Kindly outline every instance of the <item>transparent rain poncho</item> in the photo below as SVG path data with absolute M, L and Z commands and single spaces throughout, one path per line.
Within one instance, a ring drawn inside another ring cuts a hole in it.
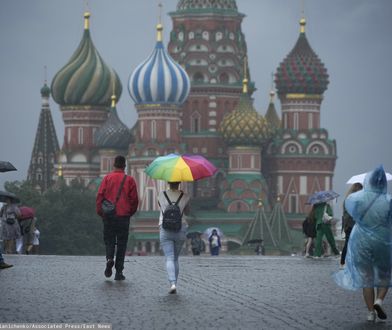
M 346 289 L 354 290 L 359 288 L 388 287 L 392 286 L 391 278 L 392 256 L 392 204 L 391 197 L 387 192 L 387 182 L 385 173 L 383 167 L 379 166 L 374 171 L 368 173 L 365 179 L 363 190 L 351 194 L 346 198 L 345 205 L 347 211 L 353 217 L 355 224 L 349 239 L 345 268 L 333 274 L 333 278 L 338 285 Z

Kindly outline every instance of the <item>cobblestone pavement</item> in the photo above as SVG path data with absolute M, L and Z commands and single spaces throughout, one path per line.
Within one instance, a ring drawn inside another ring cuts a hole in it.
M 168 295 L 168 285 L 163 257 L 126 257 L 124 274 L 127 278 L 122 282 L 106 279 L 103 274 L 105 264 L 104 257 L 52 256 L 15 256 L 5 255 L 6 262 L 13 263 L 15 267 L 0 271 L 0 323 L 16 322 L 55 323 L 111 323 L 114 329 L 280 329 L 392 329 L 392 305 L 390 296 L 385 300 L 385 309 L 390 318 L 384 323 L 369 324 L 366 320 L 366 312 L 360 291 L 353 292 L 339 289 L 331 279 L 331 273 L 337 269 L 338 260 L 330 258 L 316 260 L 299 257 L 223 256 L 216 257 L 204 256 L 185 256 L 180 258 L 180 275 L 177 295 Z

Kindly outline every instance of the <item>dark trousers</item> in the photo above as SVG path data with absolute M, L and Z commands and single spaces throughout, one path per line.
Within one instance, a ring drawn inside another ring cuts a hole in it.
M 352 229 L 353 228 L 348 228 L 350 229 L 345 230 L 345 243 L 342 251 L 340 263 L 342 265 L 346 264 L 345 263 L 345 262 L 347 251 L 348 243 L 349 239 Z
M 117 248 L 115 262 L 115 268 L 117 272 L 122 272 L 124 265 L 124 261 L 128 238 L 130 219 L 130 217 L 115 217 L 111 219 L 103 219 L 104 226 L 103 233 L 104 242 L 106 247 L 106 260 L 114 259 L 116 244 Z

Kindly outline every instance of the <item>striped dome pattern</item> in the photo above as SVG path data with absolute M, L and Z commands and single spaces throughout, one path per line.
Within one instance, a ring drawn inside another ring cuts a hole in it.
M 171 58 L 161 41 L 157 41 L 155 48 L 150 56 L 134 70 L 130 77 L 128 86 L 130 95 L 136 104 L 180 104 L 184 103 L 188 96 L 190 89 L 190 81 L 188 75 L 182 67 Z
M 82 39 L 78 47 L 68 62 L 54 77 L 51 84 L 52 96 L 56 103 L 64 106 L 75 105 L 106 106 L 110 106 L 111 96 L 113 93 L 113 85 L 117 100 L 121 97 L 122 87 L 118 74 L 104 62 L 94 45 L 91 38 L 89 29 L 85 27 Z M 85 13 L 85 21 L 89 21 L 89 13 Z

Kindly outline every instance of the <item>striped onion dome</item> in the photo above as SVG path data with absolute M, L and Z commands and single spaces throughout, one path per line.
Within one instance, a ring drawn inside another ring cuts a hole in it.
M 279 95 L 292 93 L 309 94 L 323 94 L 327 88 L 329 82 L 327 70 L 317 55 L 312 49 L 305 35 L 305 26 L 306 22 L 303 17 L 300 21 L 301 28 L 299 37 L 296 44 L 292 50 L 279 66 L 275 75 L 275 81 L 278 92 Z
M 235 0 L 180 0 L 178 4 L 177 5 L 177 11 L 189 11 L 206 10 L 210 9 L 211 10 L 228 10 L 237 11 L 237 7 L 236 2 Z
M 181 104 L 187 99 L 190 89 L 190 80 L 185 70 L 171 58 L 164 46 L 162 40 L 162 34 L 163 28 L 161 24 L 157 24 L 157 42 L 155 48 L 150 56 L 134 70 L 130 77 L 128 86 L 130 95 L 136 104 Z
M 94 136 L 96 146 L 100 148 L 113 149 L 127 149 L 131 141 L 131 135 L 130 131 L 126 125 L 119 119 L 116 108 L 116 97 L 114 94 L 112 97 L 112 104 L 110 112 L 108 117 L 106 121 L 96 132 Z
M 259 146 L 265 142 L 271 135 L 271 131 L 267 122 L 255 109 L 252 103 L 252 101 L 248 93 L 248 88 L 247 86 L 248 80 L 244 78 L 244 84 L 243 91 L 238 104 L 234 111 L 226 115 L 223 119 L 220 126 L 220 130 L 226 143 L 232 146 Z
M 84 32 L 82 39 L 78 47 L 68 62 L 54 77 L 51 85 L 52 95 L 53 99 L 60 105 L 81 105 L 110 106 L 110 101 L 114 85 L 117 99 L 121 96 L 122 86 L 117 73 L 104 62 L 95 47 L 90 36 L 89 23 L 90 13 L 86 12 L 84 16 L 85 21 Z

